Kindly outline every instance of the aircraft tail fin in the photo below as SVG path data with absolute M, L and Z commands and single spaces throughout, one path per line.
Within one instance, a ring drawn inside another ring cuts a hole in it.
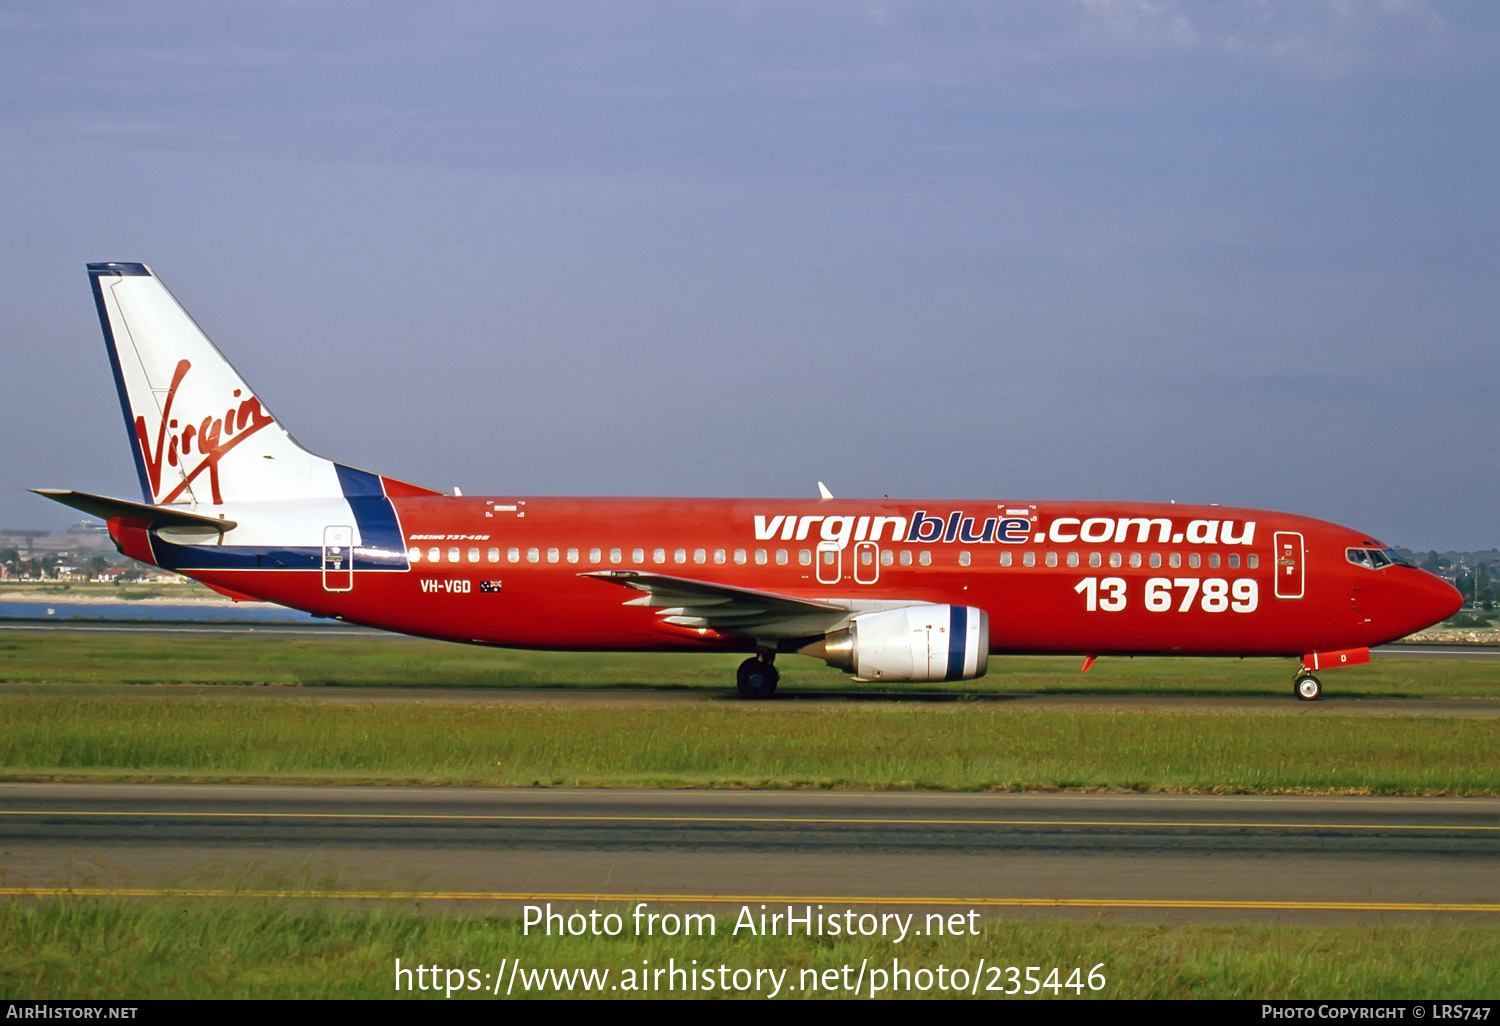
M 163 284 L 143 263 L 89 263 L 90 281 L 106 341 L 144 497 L 149 504 L 215 505 L 230 502 L 334 497 L 346 494 L 347 468 L 307 451 L 286 431 Z M 414 486 L 400 486 L 408 494 L 429 492 Z

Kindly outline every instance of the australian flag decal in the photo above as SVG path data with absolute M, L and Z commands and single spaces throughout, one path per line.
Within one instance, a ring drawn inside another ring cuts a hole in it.
M 502 586 L 502 582 L 498 580 L 487 580 L 480 582 L 479 589 L 481 593 L 500 593 Z

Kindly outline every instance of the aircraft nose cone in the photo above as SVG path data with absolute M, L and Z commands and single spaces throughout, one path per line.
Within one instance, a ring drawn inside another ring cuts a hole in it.
M 1428 572 L 1418 570 L 1419 577 L 1413 581 L 1410 590 L 1409 608 L 1416 626 L 1412 627 L 1412 632 L 1423 629 L 1451 616 L 1461 608 L 1463 600 L 1457 589 L 1446 581 Z
M 1462 599 L 1456 588 L 1435 575 L 1411 566 L 1387 567 L 1381 588 L 1370 593 L 1371 605 L 1380 611 L 1367 623 L 1382 628 L 1376 633 L 1392 639 L 1406 637 L 1423 630 L 1453 615 L 1462 606 Z

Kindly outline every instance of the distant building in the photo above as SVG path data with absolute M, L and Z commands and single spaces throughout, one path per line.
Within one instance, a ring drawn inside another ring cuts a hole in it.
M 41 555 L 103 550 L 113 551 L 114 547 L 104 526 L 84 529 L 78 523 L 66 533 L 55 533 L 51 531 L 22 529 L 0 529 L 0 549 L 14 548 L 25 558 L 30 559 Z M 94 523 L 85 521 L 80 524 Z

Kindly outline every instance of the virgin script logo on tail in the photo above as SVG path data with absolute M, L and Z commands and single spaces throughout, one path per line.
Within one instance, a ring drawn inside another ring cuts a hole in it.
M 182 359 L 177 365 L 165 400 L 153 447 L 146 416 L 136 415 L 135 430 L 145 463 L 151 491 L 157 503 L 166 504 L 178 498 L 191 482 L 205 470 L 209 473 L 213 504 L 222 503 L 218 464 L 228 452 L 260 429 L 274 423 L 274 419 L 253 395 L 240 399 L 242 389 L 233 390 L 234 403 L 220 416 L 211 414 L 196 422 L 174 419 L 173 410 L 179 388 L 191 368 L 190 360 Z M 163 466 L 182 467 L 182 480 L 165 495 L 160 495 Z M 188 463 L 195 454 L 201 458 L 188 470 Z

